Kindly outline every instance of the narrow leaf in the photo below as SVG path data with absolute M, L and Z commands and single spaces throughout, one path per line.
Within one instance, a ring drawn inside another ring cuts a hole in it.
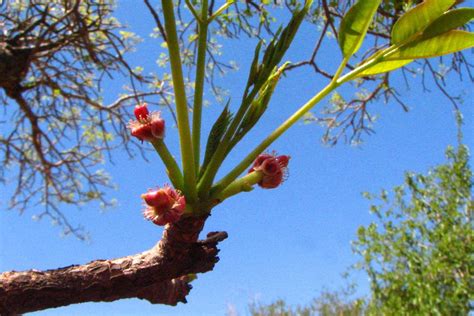
M 246 88 L 244 95 L 245 95 L 249 88 L 253 85 L 254 85 L 256 78 L 258 78 L 259 70 L 259 56 L 260 52 L 263 42 L 264 41 L 260 40 L 255 49 L 254 56 L 250 69 L 247 83 Z
M 339 36 L 338 40 L 344 57 L 352 56 L 360 47 L 375 13 L 382 0 L 359 0 L 355 5 L 351 7 L 341 22 L 339 30 Z
M 360 77 L 378 74 L 388 72 L 402 67 L 412 62 L 414 60 L 412 59 L 408 59 L 406 60 L 402 60 L 386 61 L 378 63 L 365 70 L 358 75 L 358 77 Z
M 458 30 L 452 30 L 437 36 L 427 39 L 422 39 L 415 41 L 403 46 L 394 54 L 387 58 L 387 60 L 399 60 L 414 59 L 435 57 L 457 52 L 469 48 L 474 47 L 474 33 Z
M 391 35 L 392 43 L 395 44 L 399 44 L 407 40 L 418 33 L 422 32 L 429 24 L 440 16 L 452 6 L 457 0 L 425 0 L 425 1 L 409 10 L 403 15 L 398 20 L 393 27 Z
M 281 61 L 293 40 L 312 4 L 314 0 L 305 0 L 304 7 L 299 10 L 294 11 L 290 20 L 284 28 L 280 27 L 266 48 L 261 61 L 257 64 L 254 62 L 258 59 L 260 47 L 255 53 L 250 72 L 248 84 L 245 90 L 242 102 L 231 124 L 228 132 L 232 140 L 229 144 L 225 144 L 227 147 L 226 152 L 228 153 L 238 141 L 248 130 L 247 128 L 242 128 L 242 120 L 247 116 L 247 112 L 261 92 L 263 87 L 272 75 L 275 68 Z M 224 138 L 228 139 L 227 134 Z M 238 137 L 233 137 L 238 134 Z
M 230 100 L 224 108 L 222 112 L 214 124 L 209 134 L 206 147 L 205 155 L 202 167 L 201 166 L 201 171 L 205 170 L 206 166 L 210 161 L 223 137 L 230 123 L 233 114 L 229 110 L 229 106 Z
M 231 144 L 234 145 L 238 142 L 252 129 L 262 116 L 266 110 L 273 94 L 275 88 L 279 80 L 281 75 L 286 67 L 287 67 L 288 63 L 286 63 L 278 69 L 275 68 L 273 73 L 268 79 L 259 92 L 257 96 L 252 102 L 243 119 L 236 133 L 232 139 Z
M 446 12 L 437 19 L 426 28 L 423 33 L 422 38 L 425 39 L 436 36 L 438 35 L 460 27 L 466 24 L 471 21 L 474 17 L 474 8 L 461 8 Z
M 258 83 L 255 84 L 258 91 L 260 89 L 260 85 L 264 83 L 270 75 L 274 68 L 279 63 L 290 46 L 299 28 L 310 8 L 314 0 L 306 0 L 303 9 L 294 11 L 291 19 L 288 23 L 285 28 L 279 28 L 272 40 L 267 47 L 263 56 L 261 66 L 262 70 L 259 74 Z

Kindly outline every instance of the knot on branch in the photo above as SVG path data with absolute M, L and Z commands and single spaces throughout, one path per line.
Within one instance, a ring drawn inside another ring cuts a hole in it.
M 32 51 L 31 49 L 16 49 L 6 42 L 0 42 L 0 72 L 3 76 L 0 76 L 0 87 L 4 89 L 6 93 L 9 97 L 14 98 L 21 92 L 21 83 L 24 79 L 30 66 Z

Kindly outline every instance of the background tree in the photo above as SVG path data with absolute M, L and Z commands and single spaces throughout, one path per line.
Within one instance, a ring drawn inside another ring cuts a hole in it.
M 460 145 L 455 149 L 451 147 L 446 151 L 447 163 L 438 166 L 426 174 L 407 173 L 404 186 L 395 187 L 392 194 L 383 190 L 379 197 L 381 204 L 372 206 L 371 210 L 378 220 L 366 227 L 361 227 L 358 232 L 358 238 L 354 244 L 354 249 L 361 259 L 360 266 L 369 275 L 371 283 L 372 303 L 380 313 L 390 314 L 394 311 L 403 314 L 436 314 L 467 315 L 471 311 L 474 289 L 472 284 L 474 247 L 472 242 L 474 237 L 472 212 L 473 208 L 472 188 L 473 182 L 472 171 L 469 166 L 469 156 L 467 146 Z
M 63 292 L 64 298 L 53 297 L 53 305 L 77 302 L 83 300 L 114 300 L 128 295 L 146 298 L 153 302 L 164 302 L 174 304 L 179 300 L 183 300 L 188 290 L 188 274 L 207 271 L 212 267 L 215 261 L 215 243 L 226 237 L 224 233 L 211 234 L 206 242 L 195 242 L 211 209 L 225 199 L 237 193 L 249 190 L 254 183 L 268 188 L 278 186 L 288 162 L 287 156 L 265 157 L 261 166 L 255 162 L 248 176 L 236 179 L 254 160 L 258 155 L 318 102 L 340 85 L 357 77 L 361 80 L 380 71 L 384 72 L 409 63 L 412 59 L 441 55 L 472 46 L 472 36 L 454 29 L 462 25 L 471 18 L 471 11 L 454 11 L 447 15 L 448 20 L 456 22 L 440 28 L 441 22 L 436 19 L 453 5 L 455 1 L 447 3 L 419 29 L 420 33 L 412 34 L 406 33 L 406 22 L 400 24 L 397 41 L 377 55 L 368 56 L 356 67 L 348 66 L 349 59 L 357 51 L 379 2 L 365 4 L 357 3 L 341 23 L 339 41 L 343 51 L 344 59 L 328 85 L 297 112 L 271 134 L 219 182 L 214 183 L 214 179 L 223 161 L 230 151 L 255 124 L 265 110 L 280 76 L 287 68 L 288 64 L 278 67 L 298 28 L 310 7 L 310 2 L 294 10 L 292 18 L 287 26 L 277 33 L 264 50 L 262 41 L 257 47 L 241 106 L 234 116 L 227 107 L 216 124 L 207 146 L 202 166 L 200 162 L 200 126 L 202 107 L 202 92 L 205 76 L 205 63 L 207 51 L 207 26 L 230 8 L 231 1 L 210 14 L 208 9 L 213 7 L 213 3 L 203 2 L 200 8 L 196 8 L 191 2 L 185 3 L 198 24 L 197 56 L 195 81 L 196 92 L 193 97 L 193 125 L 191 134 L 187 114 L 186 84 L 182 71 L 182 64 L 186 65 L 186 54 L 176 26 L 173 5 L 168 1 L 163 1 L 164 29 L 163 37 L 169 50 L 169 59 L 171 66 L 178 125 L 181 146 L 182 172 L 163 142 L 163 134 L 153 132 L 160 117 L 153 114 L 149 116 L 147 109 L 135 111 L 137 120 L 131 126 L 133 135 L 142 140 L 151 141 L 168 169 L 171 182 L 182 191 L 186 200 L 186 214 L 177 223 L 169 222 L 161 243 L 149 252 L 113 261 L 102 261 L 79 267 L 75 267 L 48 272 L 4 273 L 7 291 L 11 296 L 6 298 L 5 305 L 12 310 L 19 306 L 25 310 L 39 307 L 17 302 L 24 297 L 25 282 L 34 282 L 39 297 L 46 299 L 51 288 L 64 284 L 76 294 Z M 155 202 L 146 198 L 151 194 L 163 195 L 165 191 L 153 191 L 144 196 L 150 211 L 157 212 Z M 87 287 L 90 292 L 86 294 L 74 280 L 82 280 L 95 284 Z M 181 197 L 173 193 L 177 204 L 172 210 L 182 212 Z M 156 297 L 157 284 L 173 293 L 167 295 L 165 290 Z M 29 304 L 41 301 L 29 292 Z M 143 269 L 155 277 L 143 280 Z M 441 40 L 443 36 L 450 39 L 449 46 Z M 153 214 L 149 217 L 159 223 L 163 222 Z M 152 136 L 143 134 L 151 126 Z M 277 168 L 277 174 L 270 172 L 272 166 Z M 158 30 L 163 30 L 157 17 Z M 348 73 L 343 75 L 345 67 L 349 68 Z M 43 282 L 51 282 L 47 288 Z
M 3 1 L 0 7 L 0 71 L 2 75 L 0 82 L 0 101 L 4 108 L 2 135 L 0 135 L 1 168 L 0 179 L 4 184 L 13 177 L 16 185 L 8 207 L 24 212 L 27 208 L 40 207 L 38 218 L 48 216 L 64 227 L 66 234 L 72 233 L 83 240 L 87 237 L 80 228 L 70 223 L 60 207 L 63 203 L 79 205 L 96 200 L 107 206 L 113 202 L 104 196 L 103 189 L 113 185 L 108 174 L 99 167 L 112 149 L 119 147 L 131 153 L 133 145 L 128 142 L 126 125 L 129 115 L 122 105 L 143 97 L 162 93 L 161 87 L 151 88 L 146 92 L 136 91 L 134 83 L 143 84 L 151 81 L 130 68 L 122 55 L 132 49 L 137 39 L 129 32 L 125 32 L 120 24 L 112 15 L 113 6 L 110 1 L 36 1 Z M 131 77 L 132 88 L 125 87 L 124 94 L 110 104 L 104 104 L 101 95 L 101 83 L 104 77 L 121 74 Z
M 294 307 L 290 306 L 283 300 L 278 300 L 270 304 L 252 303 L 249 307 L 250 314 L 253 316 L 311 316 L 315 315 L 324 316 L 357 316 L 366 315 L 368 312 L 368 307 L 366 301 L 363 299 L 352 299 L 349 294 L 344 291 L 324 291 L 310 303 L 306 305 Z
M 391 315 L 395 314 L 410 315 L 467 315 L 472 309 L 472 295 L 473 291 L 472 278 L 473 271 L 472 258 L 474 251 L 472 240 L 474 236 L 472 213 L 473 209 L 472 188 L 473 183 L 472 170 L 469 165 L 469 151 L 465 145 L 460 144 L 457 148 L 449 147 L 446 152 L 447 162 L 438 166 L 424 174 L 406 173 L 405 184 L 394 188 L 392 193 L 383 190 L 379 197 L 380 205 L 372 205 L 371 212 L 376 216 L 376 221 L 367 226 L 361 226 L 358 231 L 358 239 L 353 243 L 355 253 L 361 260 L 355 267 L 364 270 L 370 278 L 371 291 L 367 299 L 354 299 L 351 295 L 354 291 L 325 291 L 309 305 L 295 308 L 287 305 L 283 299 L 270 304 L 250 304 L 251 315 Z M 376 199 L 377 195 L 365 194 L 369 199 Z

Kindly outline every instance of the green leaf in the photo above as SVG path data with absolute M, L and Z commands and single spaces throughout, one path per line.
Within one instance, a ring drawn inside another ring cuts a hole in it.
M 406 12 L 395 24 L 392 29 L 391 38 L 393 44 L 399 44 L 407 40 L 416 34 L 422 32 L 429 24 L 440 16 L 452 6 L 457 1 L 453 0 L 425 0 L 424 2 Z
M 256 90 L 259 90 L 261 86 L 267 79 L 273 71 L 274 67 L 278 65 L 289 48 L 301 24 L 308 12 L 314 0 L 306 0 L 304 7 L 300 10 L 296 10 L 294 11 L 291 19 L 285 27 L 284 29 L 280 27 L 267 47 L 263 56 L 257 78 L 254 78 Z
M 447 12 L 442 15 L 427 27 L 424 31 L 422 37 L 424 39 L 430 38 L 449 31 L 460 27 L 466 24 L 471 21 L 474 17 L 474 8 L 459 8 L 461 9 L 452 10 Z
M 378 63 L 368 68 L 362 72 L 358 75 L 360 77 L 378 74 L 395 70 L 408 64 L 412 62 L 414 60 L 412 59 L 406 59 L 408 60 L 403 60 L 385 61 Z
M 260 69 L 259 64 L 259 56 L 260 52 L 263 42 L 264 41 L 260 40 L 255 49 L 254 56 L 250 69 L 246 87 L 244 95 L 245 95 L 249 88 L 253 85 L 254 85 L 256 78 L 258 78 L 259 73 Z
M 210 161 L 223 137 L 230 123 L 233 114 L 229 110 L 229 105 L 230 101 L 228 101 L 222 112 L 214 124 L 209 134 L 206 147 L 205 156 L 202 167 L 201 166 L 201 171 L 204 171 L 207 165 Z
M 338 39 L 344 58 L 352 55 L 360 48 L 369 26 L 377 9 L 381 2 L 381 0 L 359 0 L 355 5 L 351 7 L 341 22 L 339 30 L 339 37 Z
M 387 60 L 404 60 L 411 59 L 428 58 L 445 55 L 463 50 L 469 48 L 474 47 L 474 33 L 458 30 L 452 30 L 437 36 L 426 39 L 422 39 L 415 41 L 403 46 L 395 53 L 387 58 Z
M 262 116 L 266 110 L 273 94 L 275 88 L 279 80 L 281 75 L 286 67 L 287 67 L 288 63 L 286 63 L 277 69 L 275 68 L 273 73 L 268 79 L 259 92 L 256 98 L 252 101 L 250 106 L 245 115 L 237 131 L 231 141 L 231 147 L 241 140 L 245 134 L 246 134 L 252 129 Z

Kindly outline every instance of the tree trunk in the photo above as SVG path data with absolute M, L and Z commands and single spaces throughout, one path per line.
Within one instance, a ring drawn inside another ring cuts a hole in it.
M 13 315 L 84 302 L 108 302 L 126 298 L 135 298 L 145 299 L 154 304 L 162 304 L 175 305 L 179 302 L 186 302 L 185 298 L 192 287 L 189 283 L 192 279 L 189 274 L 202 273 L 212 270 L 215 263 L 219 260 L 218 255 L 217 243 L 227 238 L 227 234 L 223 232 L 213 232 L 208 234 L 206 240 L 198 241 L 198 236 L 204 225 L 207 216 L 198 218 L 192 217 L 185 218 L 174 224 L 167 226 L 159 243 L 150 250 L 134 255 L 111 260 L 97 260 L 84 265 L 75 265 L 54 270 L 39 271 L 33 270 L 22 272 L 11 271 L 0 274 L 0 315 Z

